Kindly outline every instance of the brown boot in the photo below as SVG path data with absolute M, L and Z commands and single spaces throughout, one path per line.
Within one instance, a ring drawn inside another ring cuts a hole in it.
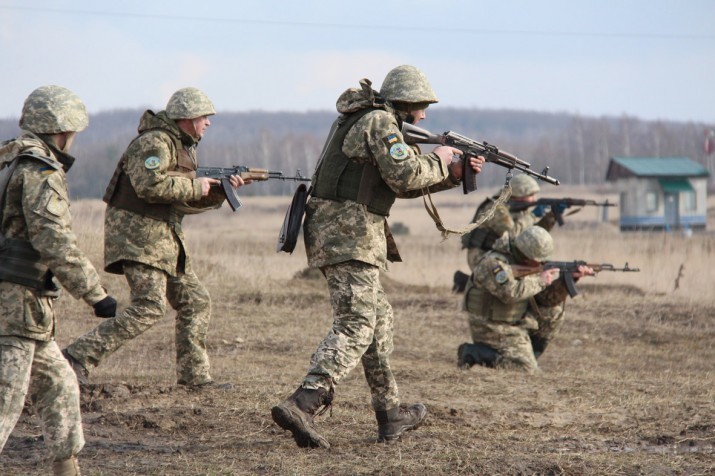
M 409 406 L 401 405 L 392 409 L 384 411 L 375 411 L 378 424 L 378 441 L 383 442 L 397 439 L 403 432 L 418 428 L 426 418 L 427 410 L 423 404 L 419 403 Z
M 301 385 L 293 394 L 280 404 L 273 407 L 271 411 L 272 417 L 275 423 L 285 430 L 291 431 L 294 439 L 299 447 L 321 448 L 330 448 L 329 442 L 315 430 L 312 417 L 321 415 L 330 408 L 333 396 L 333 391 L 320 388 L 316 390 L 312 389 L 304 389 Z M 320 407 L 324 407 L 319 412 Z
M 56 476 L 80 476 L 80 472 L 78 463 L 77 458 L 74 456 L 68 459 L 59 461 L 54 461 L 52 465 L 53 475 Z
M 77 377 L 78 383 L 80 387 L 85 387 L 89 385 L 89 371 L 74 357 L 65 349 L 61 351 L 65 358 L 69 363 L 72 369 L 75 373 Z

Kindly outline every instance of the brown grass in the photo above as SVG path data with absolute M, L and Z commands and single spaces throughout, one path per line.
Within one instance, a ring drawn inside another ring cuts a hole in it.
M 399 203 L 389 221 L 407 224 L 411 234 L 396 237 L 405 262 L 394 265 L 384 282 L 396 315 L 393 365 L 404 402 L 423 401 L 431 412 L 424 427 L 387 446 L 375 443 L 376 425 L 369 404 L 369 393 L 360 369 L 356 369 L 339 385 L 332 417 L 320 417 L 317 424 L 334 446 L 328 451 L 299 449 L 270 419 L 270 407 L 292 392 L 304 374 L 311 354 L 330 326 L 331 314 L 325 283 L 309 273 L 302 275 L 306 263 L 302 242 L 293 255 L 276 254 L 274 243 L 289 198 L 248 198 L 237 215 L 226 210 L 187 219 L 186 230 L 194 266 L 212 295 L 214 310 L 209 342 L 214 378 L 238 384 L 234 391 L 189 392 L 174 385 L 173 328 L 171 314 L 144 335 L 123 347 L 92 375 L 93 389 L 82 396 L 87 444 L 80 457 L 85 474 L 541 474 L 645 474 L 680 475 L 713 474 L 715 433 L 714 338 L 715 294 L 712 290 L 713 240 L 711 235 L 678 236 L 660 233 L 619 234 L 614 223 L 596 224 L 596 210 L 584 209 L 554 233 L 557 248 L 554 257 L 640 266 L 642 273 L 602 273 L 597 278 L 579 283 L 581 294 L 568 303 L 565 327 L 540 360 L 543 372 L 534 376 L 479 368 L 463 372 L 456 369 L 456 347 L 468 339 L 466 320 L 459 310 L 459 297 L 450 293 L 452 274 L 457 268 L 467 272 L 465 257 L 455 237 L 443 242 L 418 200 Z M 27 409 L 0 458 L 2 474 L 44 474 L 48 464 L 37 417 Z M 78 201 L 72 208 L 81 245 L 99 266 L 102 258 L 102 204 Z M 89 307 L 64 295 L 59 304 L 59 342 L 62 346 L 97 323 Z M 434 197 L 447 224 L 463 226 L 486 191 L 466 197 L 450 193 Z M 126 306 L 128 293 L 123 278 L 102 274 L 108 288 Z M 678 291 L 672 291 L 681 263 L 685 268 Z M 584 196 L 590 193 L 574 189 L 565 196 Z

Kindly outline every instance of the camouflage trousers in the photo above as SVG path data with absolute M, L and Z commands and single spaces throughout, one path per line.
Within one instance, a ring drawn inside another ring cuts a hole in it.
M 175 327 L 176 365 L 177 380 L 179 384 L 198 385 L 211 381 L 206 343 L 211 307 L 209 294 L 193 272 L 172 277 L 157 268 L 134 262 L 124 263 L 124 273 L 131 291 L 131 304 L 114 318 L 108 319 L 88 333 L 80 337 L 66 349 L 69 353 L 89 370 L 95 367 L 129 340 L 134 338 L 150 328 L 165 315 L 167 298 L 172 308 L 177 311 Z
M 564 310 L 563 305 L 548 307 L 540 307 L 538 314 L 530 311 L 519 322 L 514 324 L 489 320 L 469 312 L 469 327 L 473 342 L 485 344 L 495 349 L 500 355 L 502 359 L 497 366 L 502 367 L 516 368 L 531 373 L 537 372 L 538 366 L 532 343 L 532 338 L 538 338 L 545 344 L 552 340 L 561 328 L 564 320 Z
M 75 374 L 63 356 L 55 340 L 46 342 L 11 336 L 1 336 L 0 341 L 0 454 L 23 410 L 26 396 L 29 390 L 32 403 L 41 420 L 45 444 L 49 447 L 56 461 L 67 459 L 78 454 L 84 445 L 84 441 L 80 411 L 79 390 Z
M 332 328 L 311 357 L 308 373 L 303 382 L 303 388 L 332 388 L 361 361 L 367 382 L 371 390 L 373 410 L 380 411 L 399 406 L 398 388 L 390 367 L 389 358 L 393 349 L 393 313 L 379 279 L 379 268 L 359 261 L 349 261 L 322 268 L 328 283 L 334 315 Z

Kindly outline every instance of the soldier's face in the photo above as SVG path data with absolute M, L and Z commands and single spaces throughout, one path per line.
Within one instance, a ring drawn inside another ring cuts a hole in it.
M 426 109 L 418 109 L 420 110 L 416 110 L 410 111 L 410 112 L 408 116 L 408 122 L 413 125 L 415 125 L 421 121 L 422 120 L 426 118 Z
M 194 126 L 195 134 L 195 138 L 202 138 L 206 130 L 211 124 L 210 119 L 209 121 L 209 116 L 204 116 L 197 118 L 192 121 Z

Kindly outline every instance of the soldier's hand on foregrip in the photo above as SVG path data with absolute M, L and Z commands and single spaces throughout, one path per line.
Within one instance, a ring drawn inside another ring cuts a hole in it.
M 117 305 L 117 301 L 109 295 L 103 299 L 93 305 L 94 313 L 96 317 L 104 318 L 108 318 L 115 317 L 116 313 Z

